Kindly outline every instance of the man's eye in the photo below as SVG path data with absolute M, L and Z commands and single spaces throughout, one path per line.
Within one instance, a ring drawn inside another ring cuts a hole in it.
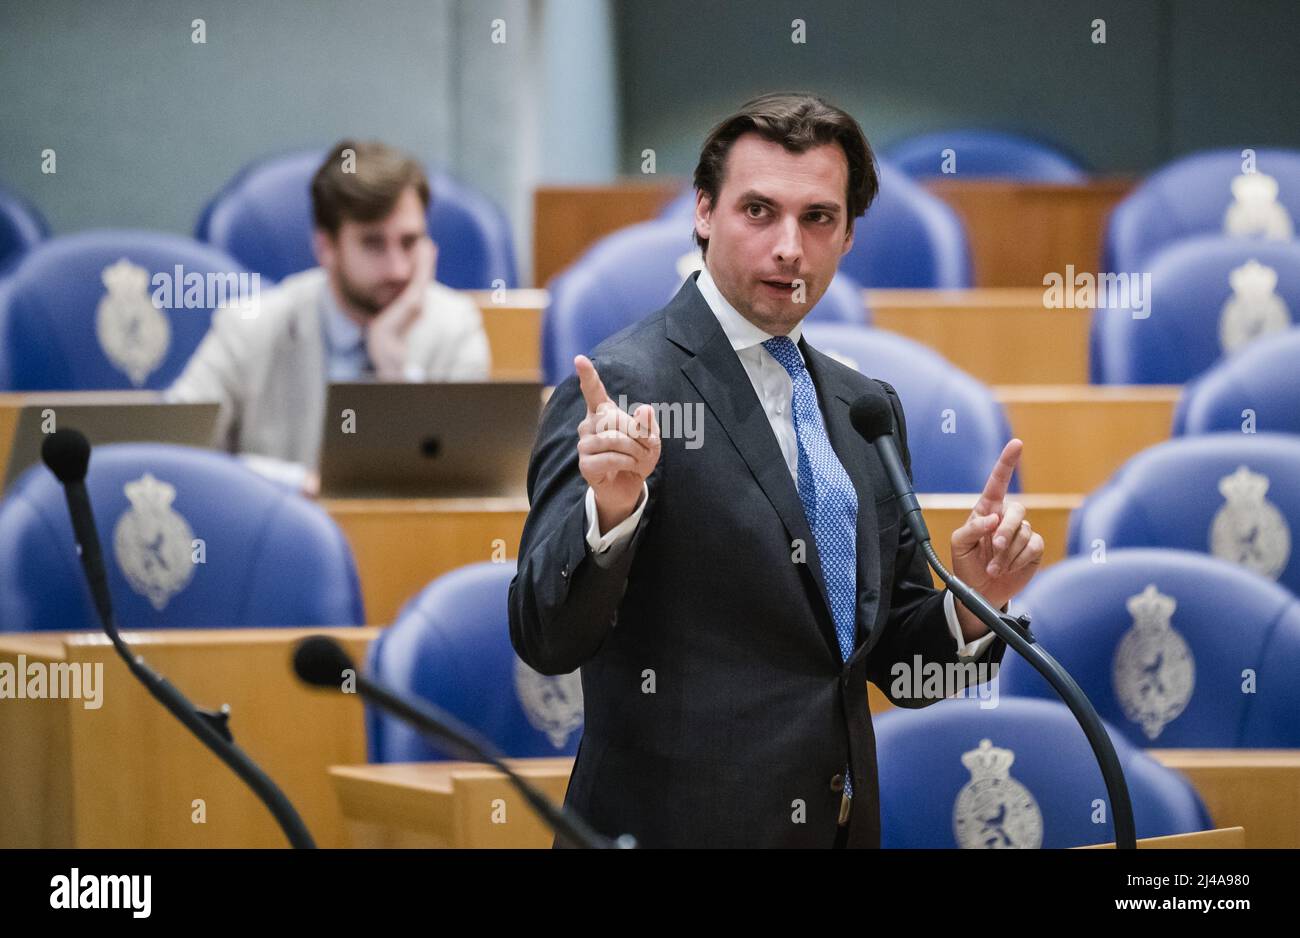
M 765 207 L 757 203 L 752 203 L 745 208 L 750 218 L 756 218 L 761 217 L 765 210 Z
M 829 213 L 818 211 L 816 212 L 810 213 L 809 217 L 815 224 L 822 224 L 833 220 Z

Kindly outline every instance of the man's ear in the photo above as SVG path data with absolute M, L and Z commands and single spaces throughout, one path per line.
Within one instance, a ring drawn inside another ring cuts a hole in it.
M 337 266 L 337 246 L 334 236 L 324 229 L 314 227 L 312 241 L 313 251 L 318 266 L 332 271 Z
M 711 227 L 712 199 L 702 190 L 697 190 L 695 209 L 695 229 L 700 238 L 707 239 L 711 236 Z
M 845 242 L 841 252 L 841 256 L 846 255 L 851 249 L 853 245 L 854 235 L 854 225 L 853 221 L 850 221 L 846 235 Z

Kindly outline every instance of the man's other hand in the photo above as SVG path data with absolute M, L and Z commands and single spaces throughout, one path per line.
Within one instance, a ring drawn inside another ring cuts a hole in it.
M 1044 552 L 1043 537 L 1033 530 L 1027 519 L 1025 505 L 1007 498 L 1009 486 L 1023 449 L 1022 440 L 1012 439 L 1003 450 L 966 522 L 953 533 L 951 540 L 953 573 L 987 598 L 995 608 L 1003 608 L 1009 599 L 1021 592 L 1040 567 Z M 989 630 L 959 602 L 956 608 L 963 632 L 969 641 Z
M 653 407 L 643 403 L 633 415 L 627 413 L 611 400 L 593 364 L 586 356 L 579 355 L 573 360 L 587 408 L 587 414 L 577 427 L 580 473 L 594 491 L 600 531 L 602 535 L 630 516 L 637 506 L 645 480 L 655 468 L 661 451 L 660 433 Z

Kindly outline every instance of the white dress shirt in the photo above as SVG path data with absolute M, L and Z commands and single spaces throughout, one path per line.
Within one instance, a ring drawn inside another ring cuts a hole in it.
M 696 285 L 730 341 L 746 372 L 763 407 L 797 488 L 798 480 L 798 444 L 792 411 L 793 381 L 787 370 L 760 344 L 773 336 L 757 327 L 738 312 L 723 296 L 705 266 L 700 272 Z M 586 495 L 587 541 L 599 566 L 608 567 L 631 540 L 648 498 L 648 489 L 643 482 L 643 492 L 633 513 L 602 536 L 599 531 L 594 490 L 589 486 Z M 944 600 L 945 616 L 956 644 L 959 658 L 978 657 L 994 637 L 992 631 L 969 643 L 964 641 L 951 592 L 946 592 Z M 802 326 L 799 322 L 787 335 L 797 346 Z

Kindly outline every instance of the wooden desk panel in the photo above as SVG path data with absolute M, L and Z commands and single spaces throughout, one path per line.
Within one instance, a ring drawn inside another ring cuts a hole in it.
M 431 762 L 398 764 L 334 766 L 329 770 L 342 814 L 346 819 L 350 846 L 366 848 L 550 848 L 554 836 L 502 774 L 485 764 L 462 762 Z M 506 760 L 509 765 L 556 804 L 562 803 L 574 760 L 570 757 Z
M 516 557 L 528 508 L 526 499 L 323 499 L 321 504 L 342 529 L 355 556 L 368 624 L 385 624 L 393 622 L 400 607 L 439 575 L 468 564 Z
M 33 849 L 73 845 L 72 775 L 67 702 L 59 700 L 6 698 L 0 701 L 0 848 Z M 47 634 L 13 634 L 0 635 L 0 661 L 10 665 L 21 678 L 27 665 L 36 664 L 45 669 L 65 661 L 63 636 Z
M 922 185 L 953 208 L 965 226 L 971 249 L 975 285 L 980 287 L 1041 286 L 1046 272 L 1064 273 L 1067 265 L 1073 265 L 1077 271 L 1100 272 L 1101 252 L 1106 222 L 1113 207 L 1133 189 L 1133 179 L 1095 179 L 1083 184 L 1029 183 L 1009 180 L 937 178 L 925 181 Z
M 1247 839 L 1245 831 L 1240 826 L 1149 838 L 1141 838 L 1136 841 L 1136 848 L 1161 850 L 1170 849 L 1182 850 L 1187 849 L 1246 849 Z M 1114 841 L 1104 844 L 1088 845 L 1069 849 L 1117 849 Z
M 1022 489 L 1029 492 L 1046 490 L 1089 493 L 1105 482 L 1134 454 L 1169 439 L 1173 415 L 1180 391 L 1177 386 L 1002 386 L 994 388 L 995 396 L 1003 405 L 1013 433 L 1025 442 L 1020 469 Z
M 602 186 L 539 186 L 534 193 L 534 244 L 533 284 L 542 286 L 583 254 L 585 250 L 602 237 L 624 227 L 656 217 L 660 211 L 686 184 L 684 180 L 648 177 Z M 684 242 L 689 233 L 688 221 L 685 228 Z
M 284 847 L 287 843 L 269 813 L 239 779 L 134 680 L 102 634 L 0 636 L 0 661 L 31 651 L 33 641 L 45 642 L 49 659 L 102 666 L 102 707 L 87 710 L 82 700 L 48 699 L 0 704 L 0 748 L 5 797 L 0 799 L 0 846 L 151 848 L 156 847 Z M 344 828 L 325 769 L 333 763 L 365 761 L 366 755 L 361 701 L 302 686 L 290 670 L 291 648 L 302 636 L 324 632 L 335 636 L 359 662 L 377 628 L 136 631 L 123 635 L 133 648 L 198 706 L 214 709 L 228 702 L 234 739 L 276 782 L 295 805 L 319 846 L 340 846 Z M 194 823 L 195 799 L 203 801 L 207 820 Z
M 499 381 L 539 381 L 541 373 L 541 316 L 548 302 L 546 290 L 508 290 L 504 291 L 470 291 L 469 295 L 480 309 L 489 343 L 491 359 L 491 379 Z
M 986 384 L 1087 384 L 1089 380 L 1089 328 L 1091 309 L 1047 309 L 1043 304 L 1043 288 L 1039 288 L 952 290 L 867 290 L 866 294 L 874 325 L 913 339 L 937 351 L 955 365 Z
M 1243 826 L 1247 848 L 1300 848 L 1300 750 L 1148 749 L 1146 753 L 1161 763 L 1186 775 L 1198 792 L 1217 827 Z

